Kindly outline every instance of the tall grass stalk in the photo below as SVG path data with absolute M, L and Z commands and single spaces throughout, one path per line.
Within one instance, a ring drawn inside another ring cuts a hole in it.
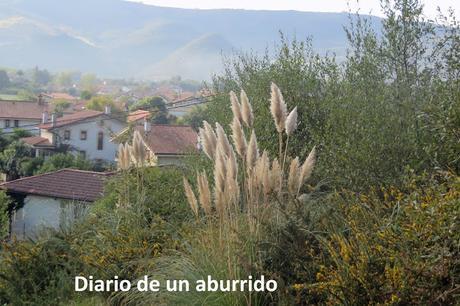
M 195 233 L 192 248 L 200 249 L 203 257 L 213 255 L 205 265 L 219 264 L 222 270 L 222 279 L 244 279 L 249 275 L 257 274 L 262 264 L 258 247 L 264 238 L 264 226 L 271 220 L 276 220 L 277 210 L 275 205 L 280 202 L 295 201 L 303 185 L 310 175 L 314 165 L 314 149 L 301 166 L 298 157 L 288 158 L 289 139 L 294 133 L 297 126 L 297 107 L 287 116 L 287 106 L 277 85 L 272 83 L 271 110 L 274 122 L 279 135 L 279 157 L 271 160 L 267 151 L 260 152 L 255 131 L 252 126 L 254 116 L 250 102 L 245 92 L 241 91 L 241 104 L 234 92 L 229 93 L 233 117 L 231 126 L 233 144 L 229 142 L 229 138 L 220 124 L 216 123 L 214 130 L 208 122 L 204 122 L 199 134 L 205 154 L 213 162 L 213 179 L 207 179 L 205 172 L 197 173 L 198 194 L 197 198 L 189 181 L 184 178 L 184 186 L 190 206 L 197 219 L 197 226 L 204 229 Z M 245 292 L 244 297 L 246 305 L 258 304 L 260 295 Z M 285 163 L 287 159 L 292 160 L 287 182 L 284 182 Z M 250 137 L 248 142 L 243 126 L 250 130 Z M 286 142 L 282 141 L 284 131 L 287 136 Z M 192 255 L 197 250 L 192 250 Z M 232 303 L 241 298 L 236 298 Z

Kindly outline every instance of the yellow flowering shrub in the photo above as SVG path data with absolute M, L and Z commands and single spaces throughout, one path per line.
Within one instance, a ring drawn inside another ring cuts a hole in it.
M 344 230 L 338 231 L 324 238 L 325 248 L 329 255 L 328 264 L 317 275 L 317 283 L 312 286 L 317 291 L 327 296 L 326 303 L 331 304 L 369 305 L 434 304 L 453 305 L 460 300 L 459 284 L 460 278 L 460 177 L 444 173 L 442 178 L 422 179 L 411 179 L 402 190 L 395 188 L 386 188 L 363 195 L 346 194 L 342 199 L 341 208 L 343 210 Z

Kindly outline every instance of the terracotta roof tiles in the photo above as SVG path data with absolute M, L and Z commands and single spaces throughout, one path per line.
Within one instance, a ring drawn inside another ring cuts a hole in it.
M 39 125 L 39 128 L 46 129 L 50 129 L 64 126 L 68 125 L 73 124 L 80 121 L 97 117 L 104 114 L 103 112 L 92 110 L 84 110 L 71 114 L 65 115 L 56 119 L 54 127 L 51 122 L 44 124 Z
M 19 179 L 1 184 L 0 188 L 12 193 L 29 194 L 79 201 L 93 202 L 102 197 L 103 193 L 105 180 L 115 173 L 106 173 L 68 169 L 63 169 L 58 171 Z
M 20 140 L 29 145 L 34 146 L 53 147 L 53 146 L 49 141 L 48 139 L 43 137 L 37 136 L 33 136 L 29 137 L 25 137 L 20 139 Z
M 36 102 L 30 101 L 16 101 L 0 100 L 0 118 L 15 119 L 32 119 L 41 120 L 43 113 L 48 109 L 47 105 L 40 104 Z
M 139 120 L 144 119 L 150 116 L 150 112 L 145 110 L 139 110 L 129 113 L 128 118 L 128 122 L 134 122 Z
M 170 155 L 184 154 L 190 150 L 196 150 L 197 147 L 198 137 L 197 133 L 189 126 L 173 125 L 152 125 L 150 131 L 146 133 L 144 132 L 143 127 L 136 127 L 144 136 L 144 140 L 152 152 L 156 154 L 172 154 Z

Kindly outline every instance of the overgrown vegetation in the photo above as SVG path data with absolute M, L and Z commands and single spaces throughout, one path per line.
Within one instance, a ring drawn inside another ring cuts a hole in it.
M 149 168 L 141 137 L 137 133 L 131 143 L 120 145 L 118 157 L 119 174 L 107 185 L 106 192 L 87 217 L 71 227 L 45 234 L 36 241 L 23 241 L 4 244 L 0 256 L 0 301 L 7 304 L 158 305 L 457 305 L 460 301 L 460 179 L 458 175 L 460 153 L 460 31 L 452 15 L 441 20 L 444 27 L 428 23 L 422 18 L 420 1 L 415 0 L 381 1 L 386 15 L 383 34 L 375 33 L 366 19 L 360 18 L 347 29 L 350 46 L 346 61 L 339 63 L 331 56 L 319 56 L 313 52 L 311 42 L 288 41 L 284 38 L 276 56 L 241 55 L 230 61 L 224 74 L 216 77 L 211 85 L 216 96 L 207 107 L 196 112 L 188 119 L 204 118 L 208 121 L 199 125 L 202 148 L 206 156 L 195 156 L 183 167 L 165 167 Z M 274 292 L 142 292 L 74 293 L 72 280 L 75 275 L 92 275 L 96 278 L 111 279 L 116 275 L 134 282 L 144 275 L 159 279 L 187 279 L 192 283 L 209 275 L 218 280 L 246 279 L 250 276 L 276 280 L 279 288 Z
M 8 236 L 9 228 L 9 212 L 11 201 L 11 200 L 6 194 L 4 191 L 0 191 L 0 241 L 4 239 Z

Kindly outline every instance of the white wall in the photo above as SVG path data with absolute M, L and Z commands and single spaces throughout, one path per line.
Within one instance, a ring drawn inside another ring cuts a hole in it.
M 120 132 L 125 126 L 125 124 L 117 120 L 111 119 L 106 119 L 98 118 L 58 128 L 51 130 L 55 135 L 43 130 L 42 129 L 41 136 L 53 141 L 53 135 L 57 144 L 62 144 L 71 145 L 71 150 L 86 151 L 86 159 L 101 159 L 111 161 L 115 161 L 116 153 L 119 145 L 110 141 L 114 133 Z M 98 150 L 97 148 L 99 131 L 104 133 L 103 146 L 103 150 Z M 81 140 L 80 137 L 81 131 L 87 131 L 87 136 L 86 140 Z M 66 130 L 70 130 L 70 140 L 64 140 L 64 135 Z
M 41 123 L 41 120 L 25 119 L 17 119 L 15 120 L 19 120 L 19 128 L 22 128 L 29 131 L 30 133 L 34 135 L 38 135 L 39 131 L 39 129 L 35 126 L 37 125 Z M 14 120 L 16 119 L 9 119 L 10 121 L 10 126 L 9 128 L 5 128 L 5 121 L 9 118 L 0 118 L 0 130 L 3 132 L 12 132 L 14 129 Z
M 159 166 L 170 165 L 183 165 L 183 160 L 184 156 L 178 155 L 157 155 L 157 163 Z
M 33 238 L 44 228 L 52 228 L 57 229 L 61 226 L 64 226 L 73 222 L 77 219 L 84 215 L 89 207 L 87 203 L 76 202 L 60 199 L 30 195 L 24 199 L 24 206 L 13 214 L 11 225 L 11 235 L 19 239 L 23 239 L 29 237 Z

